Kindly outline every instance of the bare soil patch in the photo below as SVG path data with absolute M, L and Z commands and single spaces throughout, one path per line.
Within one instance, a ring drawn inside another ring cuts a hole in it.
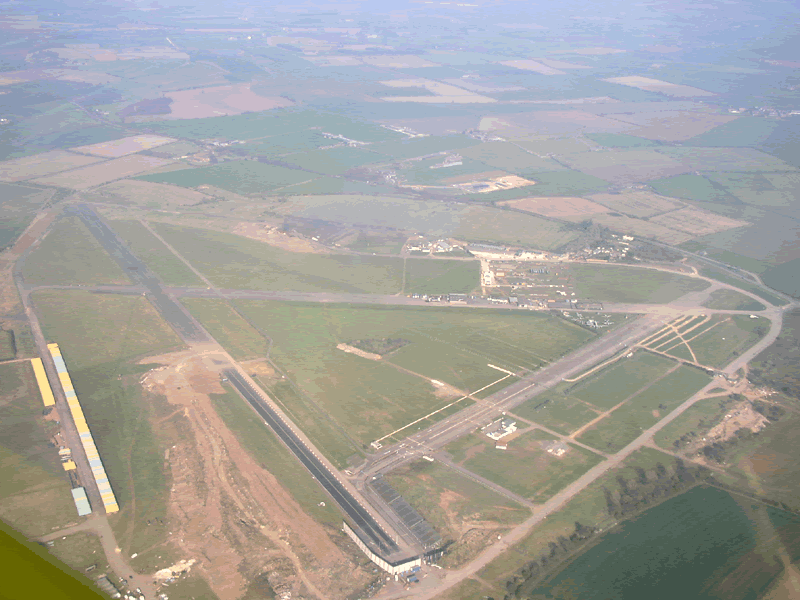
M 668 227 L 686 232 L 696 236 L 700 236 L 749 225 L 747 222 L 733 219 L 698 209 L 688 207 L 651 218 L 650 221 Z
M 232 227 L 231 232 L 245 237 L 263 242 L 290 252 L 324 254 L 329 254 L 330 250 L 323 245 L 304 238 L 290 235 L 279 230 L 279 228 L 273 225 L 266 225 L 258 223 L 242 222 Z
M 138 205 L 143 206 L 156 205 L 160 208 L 165 208 L 171 206 L 190 206 L 198 204 L 209 199 L 208 195 L 190 189 L 150 182 L 133 180 L 124 180 L 105 185 L 97 189 L 95 193 L 109 197 L 122 204 Z
M 349 345 L 344 343 L 337 344 L 337 349 L 341 350 L 347 353 L 353 354 L 369 360 L 376 361 L 382 360 L 381 355 L 365 351 L 355 347 Z
M 170 143 L 176 141 L 175 139 L 162 136 L 145 134 L 127 137 L 116 140 L 90 145 L 71 148 L 72 151 L 108 158 L 117 158 Z
M 608 193 L 594 194 L 587 197 L 616 212 L 620 212 L 633 217 L 644 218 L 680 208 L 685 205 L 682 202 L 655 194 L 651 192 L 627 190 L 617 194 Z
M 528 212 L 556 218 L 570 216 L 591 215 L 606 212 L 610 210 L 604 206 L 580 197 L 535 197 L 499 202 L 500 205 L 507 206 Z
M 225 363 L 228 359 L 213 346 L 200 345 L 192 349 L 146 359 L 147 363 L 160 363 L 164 365 L 147 373 L 141 381 L 146 390 L 164 395 L 178 410 L 170 418 L 180 418 L 188 430 L 185 441 L 171 447 L 167 458 L 172 474 L 172 487 L 167 509 L 173 539 L 184 559 L 198 561 L 195 566 L 221 600 L 232 600 L 241 596 L 249 581 L 266 574 L 276 592 L 294 597 L 345 597 L 366 580 L 367 576 L 333 541 L 326 530 L 302 511 L 299 505 L 271 474 L 245 451 L 215 411 L 209 395 L 224 392 L 219 381 L 218 362 Z
M 55 150 L 32 156 L 4 161 L 0 162 L 0 181 L 7 182 L 14 182 L 43 176 L 96 163 L 102 159 L 76 154 L 61 150 Z
M 247 112 L 255 112 L 291 106 L 295 103 L 286 98 L 278 96 L 262 96 L 252 91 L 250 82 L 235 85 L 219 86 L 170 92 L 164 94 L 172 100 L 170 117 L 181 119 L 203 118 L 227 115 L 237 115 Z
M 713 96 L 713 93 L 694 87 L 672 83 L 656 79 L 639 76 L 626 76 L 605 79 L 604 81 L 615 83 L 648 91 L 662 93 L 666 95 L 686 97 L 701 96 Z
M 100 62 L 111 62 L 119 60 L 148 59 L 168 59 L 189 60 L 189 55 L 169 46 L 145 46 L 133 48 L 121 49 L 101 48 L 99 44 L 69 44 L 65 47 L 49 48 L 46 52 L 53 52 L 63 59 L 72 60 L 92 60 Z
M 34 182 L 46 185 L 51 185 L 73 189 L 82 190 L 97 186 L 117 179 L 121 179 L 169 165 L 174 161 L 142 155 L 134 154 L 96 165 L 93 165 L 54 175 L 37 178 Z

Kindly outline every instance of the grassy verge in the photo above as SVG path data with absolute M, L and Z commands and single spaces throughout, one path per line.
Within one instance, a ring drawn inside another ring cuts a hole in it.
M 136 256 L 148 265 L 152 271 L 158 275 L 165 284 L 172 286 L 205 287 L 203 281 L 198 277 L 159 240 L 138 221 L 126 220 L 112 221 L 111 225 L 114 230 L 125 242 Z
M 211 299 L 187 298 L 182 301 L 194 317 L 198 319 L 214 338 L 237 360 L 243 360 L 266 356 L 269 349 L 269 342 L 246 321 L 224 300 Z

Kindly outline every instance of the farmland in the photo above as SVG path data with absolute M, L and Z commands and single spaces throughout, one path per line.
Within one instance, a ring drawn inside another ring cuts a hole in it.
M 61 187 L 78 190 L 83 190 L 116 180 L 125 178 L 171 164 L 171 161 L 154 157 L 136 154 L 118 158 L 99 164 L 74 169 L 70 171 L 38 178 L 32 181 L 40 184 Z
M 3 199 L 0 209 L 0 251 L 9 246 L 17 239 L 32 221 L 36 213 L 48 200 L 52 196 L 52 192 L 19 185 L 0 183 L 0 195 Z
M 274 302 L 240 301 L 236 306 L 256 325 L 269 331 L 273 344 L 270 356 L 286 374 L 291 384 L 283 401 L 285 409 L 299 422 L 304 423 L 304 431 L 336 462 L 342 463 L 362 446 L 457 399 L 455 388 L 468 393 L 504 377 L 502 373 L 485 366 L 490 363 L 512 370 L 534 368 L 591 339 L 591 334 L 575 326 L 549 317 L 531 314 L 520 315 L 501 312 L 470 313 L 454 309 L 434 311 L 417 308 L 358 308 L 345 305 L 310 305 Z M 409 343 L 377 362 L 337 350 L 337 344 L 367 339 L 404 339 Z M 430 380 L 447 383 L 449 388 L 436 387 Z M 472 401 L 462 401 L 462 407 Z
M 689 292 L 705 289 L 710 284 L 701 280 L 694 280 L 686 276 L 643 269 L 633 269 L 615 266 L 574 264 L 571 268 L 575 286 L 579 296 L 599 301 L 637 303 L 665 303 L 670 302 Z
M 602 457 L 577 446 L 569 445 L 567 452 L 560 457 L 546 451 L 545 446 L 556 441 L 552 436 L 540 430 L 535 429 L 523 433 L 509 441 L 507 450 L 496 450 L 492 440 L 478 432 L 450 444 L 444 449 L 452 455 L 455 462 L 484 477 L 534 502 L 542 502 L 595 465 L 602 461 Z
M 68 285 L 77 284 L 129 284 L 128 278 L 94 238 L 83 223 L 76 217 L 66 217 L 59 220 L 47 236 L 25 261 L 23 275 L 27 283 Z
M 620 184 L 657 179 L 682 174 L 688 169 L 680 162 L 653 150 L 642 149 L 640 150 L 621 150 L 602 152 L 590 152 L 566 155 L 562 160 L 572 167 L 586 174 L 614 183 Z
M 0 162 L 0 181 L 11 182 L 26 180 L 88 165 L 98 162 L 102 159 L 75 154 L 60 150 L 55 150 L 28 157 L 9 160 Z

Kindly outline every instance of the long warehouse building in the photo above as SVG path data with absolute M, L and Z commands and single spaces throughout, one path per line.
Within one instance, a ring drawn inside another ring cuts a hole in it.
M 64 361 L 57 343 L 50 343 L 48 348 L 55 364 L 71 413 L 96 482 L 107 514 L 118 512 L 119 507 L 104 468 L 76 394 Z
M 55 401 L 51 386 L 50 385 L 41 358 L 37 357 L 30 360 L 40 392 L 45 407 L 50 407 L 55 405 Z

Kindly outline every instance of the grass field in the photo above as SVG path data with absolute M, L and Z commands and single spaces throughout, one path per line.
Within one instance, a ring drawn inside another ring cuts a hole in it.
M 454 460 L 471 471 L 535 502 L 542 502 L 603 460 L 600 456 L 571 444 L 567 453 L 560 457 L 550 454 L 543 448 L 544 444 L 555 441 L 552 436 L 540 430 L 531 430 L 510 441 L 507 450 L 496 450 L 494 441 L 482 434 L 476 433 L 456 441 L 444 448 L 453 455 Z
M 5 183 L 0 183 L 0 197 L 4 199 L 0 205 L 0 251 L 12 245 L 32 221 L 36 213 L 51 196 L 53 192 Z
M 614 148 L 631 148 L 656 146 L 660 145 L 658 142 L 647 139 L 629 135 L 622 134 L 602 133 L 589 133 L 585 136 L 603 146 Z
M 478 287 L 480 275 L 480 265 L 478 261 L 467 261 L 445 260 L 422 258 L 418 259 L 410 258 L 405 261 L 406 275 L 404 293 L 445 294 L 451 292 L 457 292 L 468 293 Z
M 159 413 L 169 415 L 172 411 L 160 397 L 146 395 L 138 380 L 150 366 L 137 364 L 140 357 L 180 347 L 180 341 L 144 297 L 99 295 L 76 291 L 39 291 L 32 296 L 46 338 L 59 344 L 87 420 L 121 509 L 111 520 L 118 542 L 124 550 L 150 548 L 168 541 L 166 526 L 147 527 L 147 521 L 156 518 L 166 519 L 166 502 L 169 491 L 163 458 L 161 431 L 153 428 L 150 419 Z M 138 565 L 144 569 L 151 565 Z
M 709 180 L 726 189 L 728 193 L 745 203 L 756 206 L 766 206 L 785 207 L 789 206 L 795 201 L 797 177 L 793 174 L 747 173 L 732 173 L 716 172 L 706 174 Z
M 624 405 L 590 428 L 579 437 L 580 441 L 601 451 L 617 452 L 635 439 L 646 429 L 652 426 L 668 413 L 712 380 L 707 374 L 697 369 L 686 366 L 681 366 L 629 400 Z
M 582 298 L 598 301 L 634 303 L 668 303 L 690 292 L 705 289 L 710 284 L 701 280 L 694 280 L 685 276 L 645 269 L 606 265 L 589 265 L 575 264 L 570 267 L 577 295 Z
M 729 289 L 720 289 L 711 293 L 708 299 L 703 305 L 708 308 L 726 310 L 761 311 L 767 309 L 763 304 L 747 296 Z
M 769 331 L 770 323 L 768 319 L 761 317 L 753 319 L 745 315 L 735 315 L 731 317 L 718 315 L 711 319 L 715 325 L 709 328 L 698 337 L 689 343 L 700 364 L 720 368 L 725 366 L 755 343 Z
M 577 232 L 568 226 L 532 215 L 518 212 L 477 206 L 469 208 L 467 212 L 460 220 L 458 226 L 453 233 L 454 237 L 471 241 L 483 241 L 527 245 L 546 250 L 555 250 L 563 246 L 577 237 Z
M 740 117 L 734 121 L 718 126 L 711 130 L 691 138 L 682 143 L 686 146 L 733 147 L 756 147 L 766 140 L 779 125 L 780 121 L 758 117 Z
M 426 461 L 418 461 L 391 472 L 386 479 L 433 527 L 446 540 L 452 540 L 457 542 L 445 556 L 445 566 L 458 566 L 483 549 L 483 543 L 529 516 L 530 512 L 516 503 L 440 464 Z
M 78 217 L 66 217 L 57 222 L 38 247 L 26 258 L 23 269 L 23 277 L 27 283 L 57 285 L 94 284 L 130 284 L 130 280 L 99 244 Z
M 322 146 L 331 145 L 335 142 L 315 130 L 308 130 L 294 133 L 270 137 L 250 142 L 238 148 L 237 152 L 241 151 L 254 156 L 271 158 L 293 153 L 314 150 Z
M 320 173 L 326 175 L 340 175 L 352 169 L 373 163 L 385 161 L 385 157 L 368 149 L 344 146 L 335 148 L 314 150 L 282 157 L 281 162 L 300 168 L 313 173 Z M 300 175 L 308 175 L 301 172 Z
M 39 536 L 79 520 L 70 492 L 70 484 L 61 467 L 56 449 L 47 444 L 57 428 L 56 424 L 44 420 L 42 413 L 43 407 L 30 363 L 23 362 L 0 365 L 0 477 L 4 483 L 0 488 L 0 518 L 25 536 Z
M 559 384 L 554 388 L 536 396 L 514 409 L 514 414 L 558 432 L 567 435 L 598 416 L 601 411 L 564 392 L 570 384 Z
M 488 142 L 460 151 L 462 155 L 473 159 L 495 168 L 522 175 L 540 172 L 549 172 L 566 170 L 561 164 L 550 158 L 543 158 L 514 144 L 507 142 Z
M 758 296 L 775 306 L 783 306 L 789 302 L 776 295 L 771 293 L 760 286 L 743 280 L 711 267 L 707 267 L 700 270 L 702 276 L 714 279 L 742 289 Z
M 94 572 L 99 575 L 107 572 L 109 568 L 108 562 L 99 539 L 96 534 L 87 532 L 80 532 L 53 541 L 53 547 L 48 551 L 54 556 L 78 572 L 84 572 L 86 568 L 95 566 Z M 111 573 L 110 578 L 116 583 L 113 578 L 115 574 Z
M 402 289 L 403 259 L 390 257 L 323 255 L 288 252 L 260 242 L 232 234 L 154 222 L 153 227 L 183 256 L 216 285 L 222 288 L 263 290 L 326 291 L 393 294 Z
M 269 348 L 269 342 L 235 311 L 226 301 L 217 299 L 184 298 L 182 302 L 194 317 L 198 319 L 217 341 L 230 352 L 236 360 L 246 360 L 265 356 Z
M 736 203 L 736 199 L 731 196 L 725 189 L 702 175 L 692 174 L 688 175 L 679 175 L 649 182 L 650 186 L 658 193 L 667 196 L 680 198 L 702 202 L 721 203 Z
M 0 360 L 8 360 L 16 357 L 16 352 L 14 334 L 14 330 L 8 330 L 0 329 Z
M 727 395 L 723 395 L 700 400 L 657 433 L 654 440 L 660 447 L 673 452 L 680 450 L 684 444 L 681 439 L 695 441 L 698 433 L 706 431 L 721 421 L 731 405 L 734 401 Z
M 566 393 L 603 409 L 611 408 L 643 388 L 651 381 L 665 374 L 671 369 L 677 366 L 676 361 L 644 351 L 637 351 L 632 358 L 623 358 L 610 366 L 572 385 Z
M 374 440 L 448 404 L 458 397 L 438 392 L 430 378 L 472 391 L 504 377 L 504 373 L 488 368 L 487 362 L 509 369 L 533 368 L 566 352 L 593 337 L 589 332 L 549 316 L 507 314 L 500 311 L 475 313 L 454 309 L 432 310 L 425 308 L 367 307 L 251 301 L 241 301 L 236 304 L 250 319 L 271 336 L 273 345 L 270 355 L 289 377 L 289 382 L 276 382 L 273 392 L 283 397 L 284 407 L 322 449 L 339 464 L 344 464 L 349 456 Z M 337 350 L 336 345 L 364 339 L 404 339 L 409 343 L 377 362 Z M 415 426 L 401 433 L 403 437 L 417 430 Z M 470 401 L 464 400 L 455 409 L 468 405 Z M 440 413 L 432 418 L 436 421 L 447 413 Z
M 678 159 L 691 170 L 704 171 L 733 171 L 737 172 L 762 171 L 796 171 L 794 167 L 775 157 L 751 148 L 721 148 L 679 147 L 662 147 L 657 152 Z
M 277 188 L 306 181 L 314 178 L 313 174 L 304 171 L 246 160 L 227 162 L 212 166 L 179 170 L 140 176 L 139 180 L 175 185 L 183 187 L 194 188 L 204 184 L 241 194 L 262 194 Z
M 114 231 L 121 237 L 136 256 L 148 265 L 151 270 L 158 275 L 166 285 L 175 286 L 204 287 L 203 281 L 198 277 L 143 225 L 139 221 L 124 220 L 110 222 L 110 224 Z
M 610 186 L 608 182 L 598 177 L 573 170 L 542 172 L 534 174 L 533 178 L 536 183 L 535 187 L 530 189 L 529 195 L 544 196 L 577 196 L 604 191 Z
M 441 152 L 451 152 L 481 144 L 478 140 L 470 137 L 458 135 L 450 136 L 433 136 L 373 144 L 370 149 L 392 159 L 398 160 L 419 157 Z
M 522 139 L 516 142 L 520 146 L 537 154 L 544 155 L 560 155 L 587 151 L 589 145 L 577 138 L 544 138 L 534 140 L 526 139 Z

